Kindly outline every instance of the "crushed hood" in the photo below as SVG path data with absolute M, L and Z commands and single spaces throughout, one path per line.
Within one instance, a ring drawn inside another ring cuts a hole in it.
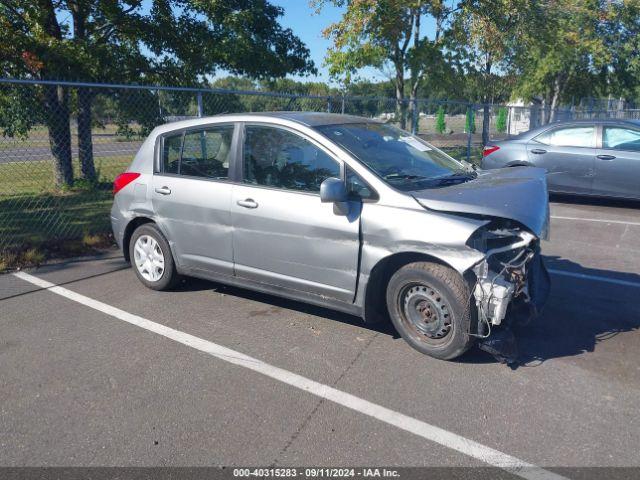
M 410 192 L 423 207 L 433 210 L 473 214 L 505 218 L 517 221 L 525 226 L 538 236 L 544 233 L 548 222 L 548 196 L 544 169 L 531 167 L 512 167 L 502 169 L 478 171 L 477 178 L 460 184 Z

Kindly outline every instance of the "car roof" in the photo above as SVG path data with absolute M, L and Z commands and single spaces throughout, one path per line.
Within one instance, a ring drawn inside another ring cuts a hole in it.
M 602 118 L 595 118 L 593 119 L 579 119 L 548 123 L 522 133 L 517 137 L 524 138 L 530 138 L 550 128 L 554 128 L 566 126 L 586 124 L 591 125 L 609 124 L 610 125 L 626 125 L 640 128 L 640 120 L 630 119 Z
M 376 122 L 375 120 L 368 118 L 351 115 L 340 114 L 321 112 L 282 111 L 281 111 L 275 112 L 263 112 L 247 114 L 243 114 L 258 118 L 263 117 L 278 118 L 293 121 L 311 127 L 325 125 L 330 125 L 351 123 Z
M 154 130 L 155 135 L 185 128 L 189 128 L 214 123 L 227 122 L 247 122 L 264 120 L 268 119 L 273 120 L 281 120 L 285 122 L 292 122 L 309 127 L 315 127 L 325 125 L 329 125 L 355 123 L 382 123 L 374 119 L 350 115 L 346 115 L 321 112 L 278 111 L 276 112 L 238 113 L 221 114 L 213 116 L 203 117 L 197 117 L 166 123 L 159 126 Z

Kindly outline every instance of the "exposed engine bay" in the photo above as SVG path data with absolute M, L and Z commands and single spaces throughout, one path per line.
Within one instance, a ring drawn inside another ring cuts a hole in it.
M 475 233 L 470 242 L 472 247 L 485 253 L 484 259 L 472 268 L 476 280 L 472 292 L 478 316 L 478 326 L 476 335 L 480 341 L 480 347 L 492 354 L 500 361 L 508 363 L 515 361 L 517 354 L 516 343 L 510 328 L 515 322 L 522 324 L 526 323 L 533 317 L 538 315 L 548 296 L 549 286 L 548 274 L 540 258 L 538 238 L 522 227 L 505 222 L 493 222 Z

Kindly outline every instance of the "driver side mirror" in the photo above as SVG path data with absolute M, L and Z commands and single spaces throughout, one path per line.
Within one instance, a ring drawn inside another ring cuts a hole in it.
M 320 186 L 320 198 L 322 203 L 339 203 L 348 201 L 348 193 L 344 181 L 338 178 L 330 177 L 323 181 Z

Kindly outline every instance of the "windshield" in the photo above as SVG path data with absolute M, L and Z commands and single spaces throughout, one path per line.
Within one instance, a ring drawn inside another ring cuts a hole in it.
M 449 184 L 453 181 L 460 182 L 473 178 L 475 174 L 469 171 L 464 165 L 428 144 L 421 139 L 391 125 L 371 122 L 329 125 L 315 127 L 321 133 L 348 151 L 393 187 L 405 191 Z

